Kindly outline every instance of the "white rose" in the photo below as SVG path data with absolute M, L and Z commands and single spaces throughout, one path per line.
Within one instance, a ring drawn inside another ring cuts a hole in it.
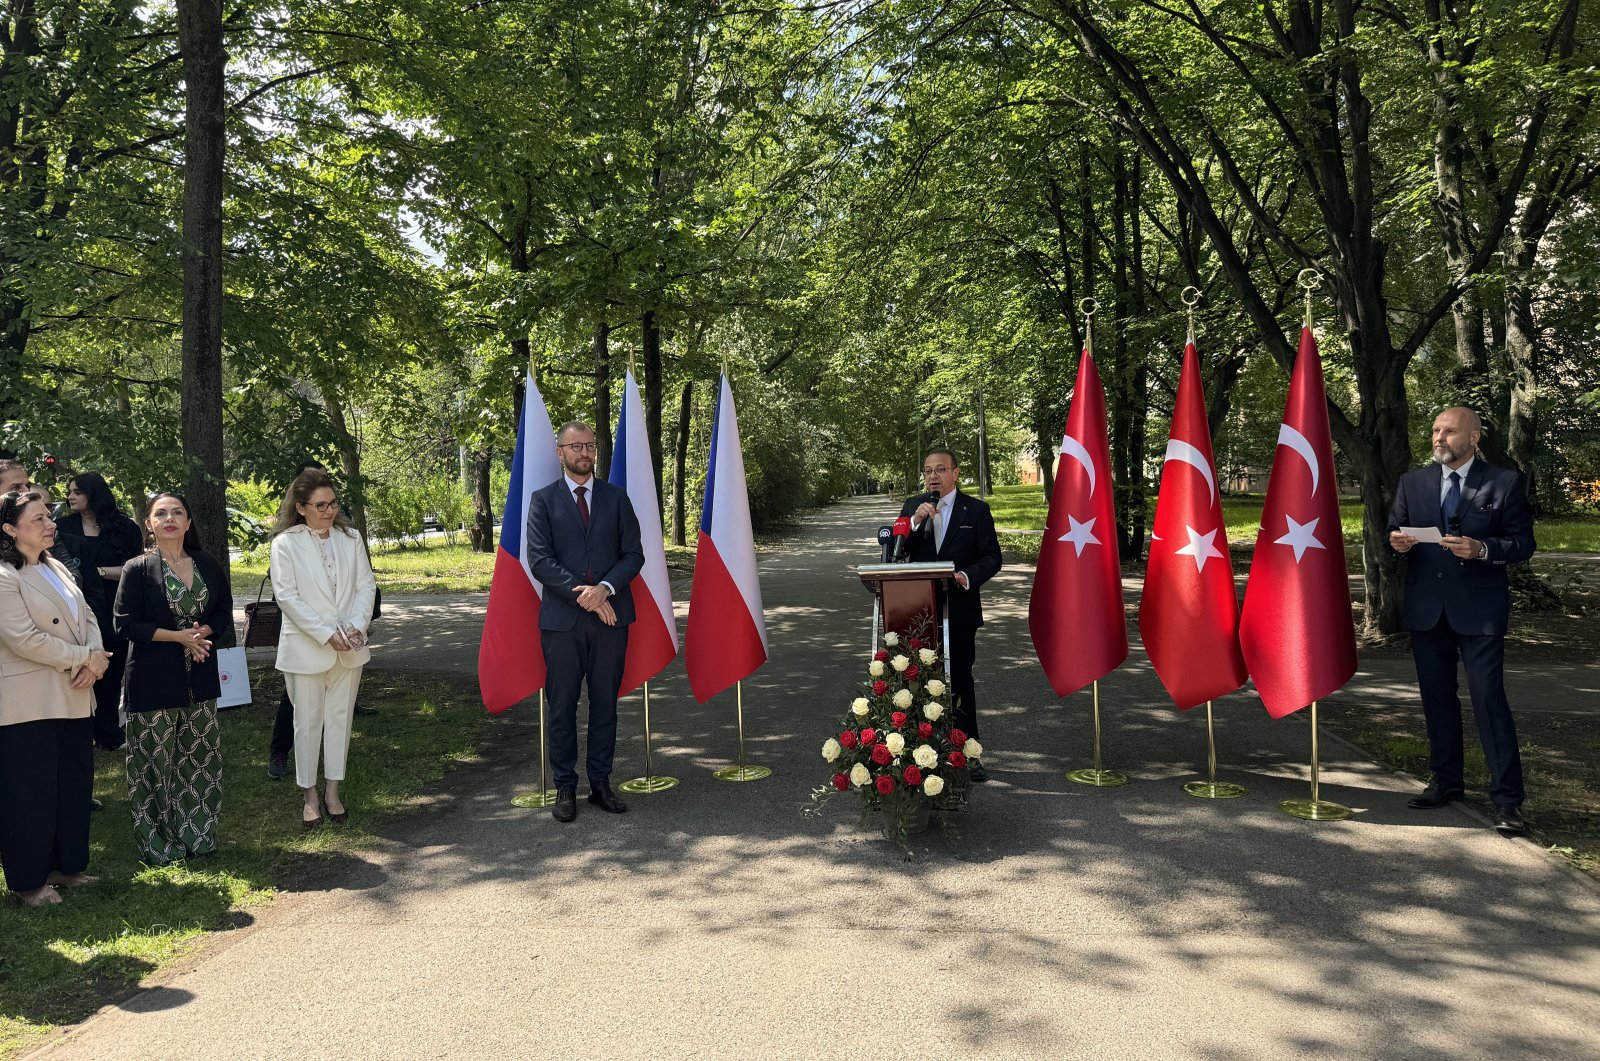
M 913 751 L 913 759 L 917 765 L 926 770 L 934 768 L 938 762 L 938 756 L 936 750 L 928 744 L 921 744 Z
M 945 784 L 942 778 L 937 775 L 929 775 L 924 778 L 923 787 L 925 794 L 931 797 L 937 796 L 943 791 Z
M 919 651 L 919 658 L 923 666 L 932 666 L 937 661 L 937 655 L 932 649 L 924 648 Z
M 924 686 L 931 697 L 941 697 L 945 690 L 945 684 L 940 680 L 936 678 L 929 680 Z M 929 716 L 930 719 L 937 716 Z
M 896 654 L 890 662 L 897 673 L 904 672 L 910 664 L 910 659 L 902 654 Z
M 924 706 L 923 711 L 925 718 L 930 721 L 937 721 L 943 713 L 944 709 L 940 703 L 931 701 Z
M 829 738 L 824 744 L 822 748 L 822 755 L 825 760 L 831 763 L 835 761 L 841 753 L 842 749 L 837 739 Z
M 871 780 L 871 773 L 865 765 L 858 763 L 852 767 L 849 776 L 850 782 L 857 787 L 861 787 L 867 785 Z
M 853 702 L 851 708 L 853 714 L 859 717 L 864 717 L 868 715 L 870 707 L 867 697 L 858 697 Z
M 909 709 L 913 701 L 913 696 L 909 690 L 902 689 L 895 693 L 893 700 L 893 704 L 898 708 L 902 710 Z
M 892 755 L 897 756 L 901 755 L 905 749 L 905 739 L 900 733 L 891 733 L 884 739 L 884 743 Z
M 982 746 L 976 738 L 969 738 L 966 742 L 963 749 L 964 753 L 968 759 L 980 759 L 983 754 L 983 750 Z
M 877 678 L 882 677 L 886 671 L 883 662 L 876 660 L 872 660 L 869 665 L 869 673 L 872 677 Z
M 883 637 L 883 642 L 886 646 L 891 648 L 896 647 L 899 643 L 899 638 L 897 633 L 891 631 L 885 633 Z

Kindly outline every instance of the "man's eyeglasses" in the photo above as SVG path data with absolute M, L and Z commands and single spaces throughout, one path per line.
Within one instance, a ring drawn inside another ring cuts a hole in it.
M 320 502 L 307 502 L 307 507 L 311 507 L 320 513 L 325 513 L 338 510 L 340 506 L 340 502 L 336 499 L 332 501 Z
M 586 442 L 568 443 L 560 444 L 562 448 L 570 449 L 579 452 L 597 452 L 597 443 L 592 441 Z
M 923 472 L 924 476 L 933 475 L 941 475 L 949 472 L 954 469 L 944 465 L 940 465 L 933 467 L 924 467 Z

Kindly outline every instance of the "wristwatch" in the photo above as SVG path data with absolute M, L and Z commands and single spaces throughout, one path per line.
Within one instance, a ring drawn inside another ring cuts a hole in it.
M 1476 560 L 1488 560 L 1488 554 L 1487 543 L 1480 540 L 1478 543 L 1478 550 L 1475 556 Z

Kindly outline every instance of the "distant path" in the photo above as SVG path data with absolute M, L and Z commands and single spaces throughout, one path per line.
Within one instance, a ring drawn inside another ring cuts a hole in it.
M 1203 752 L 1203 718 L 1167 707 L 1142 654 L 1102 683 L 1108 761 L 1136 779 L 1117 791 L 1079 788 L 1061 776 L 1090 759 L 1088 695 L 1055 701 L 1033 660 L 1024 622 L 1028 571 L 1004 571 L 992 586 L 979 675 L 994 782 L 976 793 L 959 842 L 933 833 L 906 864 L 841 799 L 815 822 L 798 809 L 826 772 L 817 750 L 851 693 L 862 661 L 868 599 L 848 566 L 871 556 L 866 537 L 891 508 L 881 501 L 855 501 L 810 514 L 785 546 L 761 556 L 773 660 L 744 687 L 750 756 L 775 768 L 771 780 L 733 787 L 709 776 L 735 752 L 733 695 L 695 706 L 677 664 L 652 688 L 658 770 L 684 779 L 677 791 L 634 799 L 630 814 L 608 818 L 584 804 L 570 827 L 508 803 L 534 776 L 526 708 L 494 726 L 487 759 L 445 778 L 423 809 L 392 822 L 382 846 L 313 890 L 285 897 L 160 985 L 89 1021 L 45 1056 L 104 1058 L 817 1057 L 1337 1058 L 1347 1061 L 1600 1057 L 1600 893 L 1528 843 L 1504 840 L 1464 813 L 1407 811 L 1414 785 L 1327 741 L 1323 792 L 1358 809 L 1352 822 L 1311 824 L 1281 816 L 1277 801 L 1304 794 L 1308 728 L 1297 718 L 1275 723 L 1245 694 L 1218 703 L 1218 735 L 1226 775 L 1251 787 L 1247 798 L 1212 804 L 1182 794 Z M 476 645 L 471 601 L 403 599 L 386 622 L 381 667 L 445 664 L 467 676 Z M 619 770 L 636 773 L 643 763 L 637 697 L 626 703 Z M 1371 673 L 1341 696 L 1405 695 L 1399 675 Z

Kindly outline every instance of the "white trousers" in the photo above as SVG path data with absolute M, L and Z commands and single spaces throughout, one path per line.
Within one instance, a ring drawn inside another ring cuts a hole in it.
M 294 708 L 294 747 L 297 784 L 302 790 L 316 786 L 319 752 L 323 759 L 324 776 L 330 781 L 344 781 L 353 715 L 362 669 L 337 666 L 321 674 L 284 674 L 286 688 Z

